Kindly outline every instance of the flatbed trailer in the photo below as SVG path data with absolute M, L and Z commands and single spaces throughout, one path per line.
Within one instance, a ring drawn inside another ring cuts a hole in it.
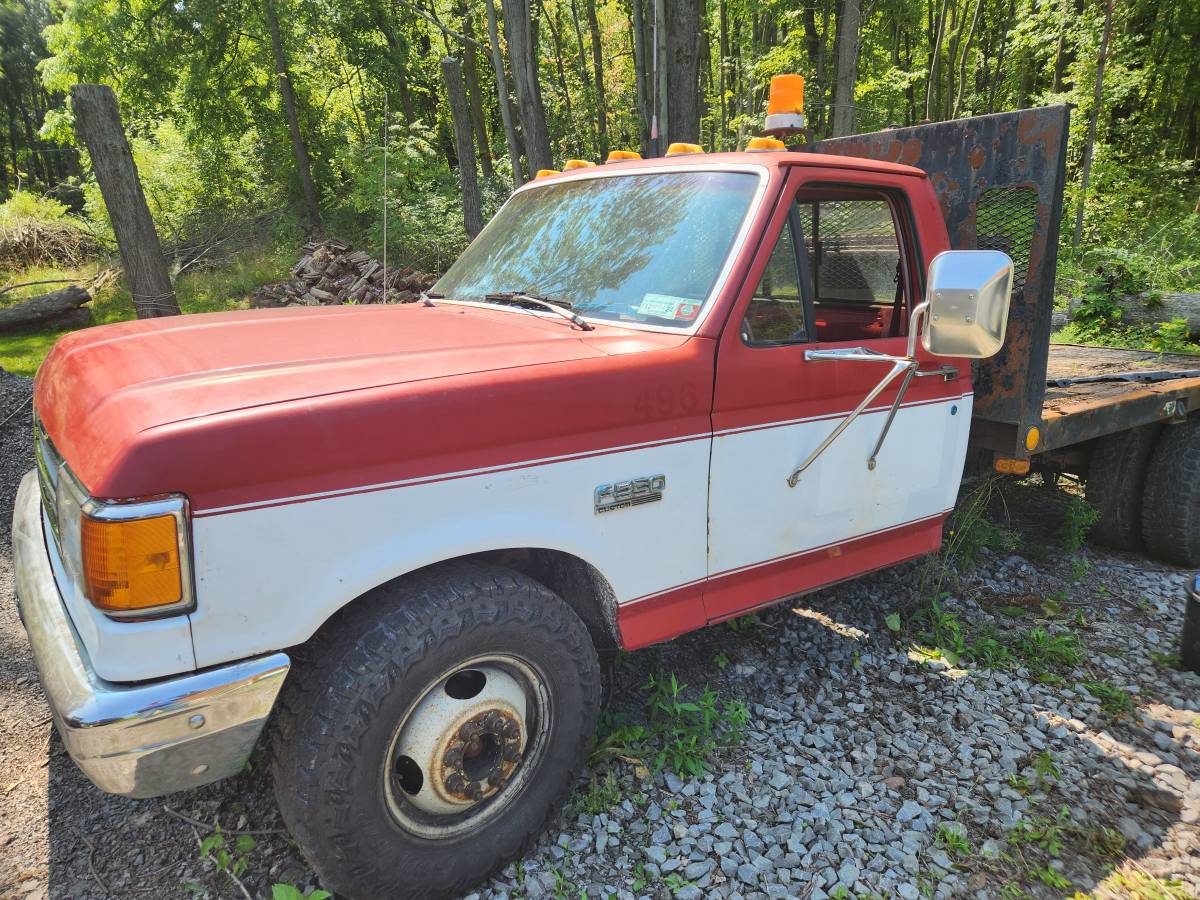
M 812 144 L 813 151 L 886 160 L 915 166 L 927 172 L 938 196 L 953 249 L 999 249 L 1013 258 L 1015 279 L 1004 347 L 995 357 L 974 363 L 974 405 L 971 438 L 974 453 L 1002 472 L 1067 471 L 1092 479 L 1087 494 L 1103 514 L 1097 531 L 1102 540 L 1127 550 L 1143 547 L 1142 529 L 1130 519 L 1158 519 L 1152 487 L 1143 487 L 1151 468 L 1159 467 L 1158 483 L 1173 474 L 1184 497 L 1171 521 L 1174 537 L 1145 540 L 1153 554 L 1193 566 L 1200 557 L 1200 538 L 1179 536 L 1200 526 L 1200 356 L 1050 343 L 1057 255 L 1061 219 L 1070 107 L 1058 105 L 825 140 Z M 1158 436 L 1157 425 L 1180 425 L 1189 435 L 1176 434 L 1168 441 Z M 1160 483 L 1153 491 L 1168 492 Z

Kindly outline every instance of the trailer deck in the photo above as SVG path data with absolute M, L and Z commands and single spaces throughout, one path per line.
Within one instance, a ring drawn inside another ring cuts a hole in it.
M 1043 401 L 1040 451 L 1051 450 L 1152 422 L 1184 419 L 1188 410 L 1200 409 L 1200 356 L 1184 354 L 1160 354 L 1150 351 L 1061 344 L 1052 344 L 1049 349 L 1045 397 Z

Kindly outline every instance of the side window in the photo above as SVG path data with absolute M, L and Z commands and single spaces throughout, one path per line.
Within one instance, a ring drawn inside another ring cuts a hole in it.
M 803 298 L 801 290 L 794 236 L 790 221 L 785 223 L 748 308 L 741 329 L 743 338 L 750 346 L 764 346 L 809 341 L 809 336 L 805 322 Z
M 813 288 L 814 330 L 817 341 L 859 340 L 895 336 L 903 333 L 908 302 L 899 233 L 891 204 L 884 197 L 867 195 L 822 199 L 816 191 L 801 195 L 799 206 Z

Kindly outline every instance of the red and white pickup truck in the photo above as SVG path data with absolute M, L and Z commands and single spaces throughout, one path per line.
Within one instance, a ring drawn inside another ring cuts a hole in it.
M 1008 322 L 1013 263 L 1000 249 L 954 250 L 934 182 L 919 167 L 842 155 L 770 150 L 617 162 L 539 178 L 517 191 L 421 304 L 221 313 L 137 322 L 80 331 L 61 339 L 39 372 L 35 394 L 38 471 L 22 481 L 13 522 L 19 604 L 61 737 L 79 766 L 103 790 L 141 798 L 200 785 L 239 771 L 270 719 L 274 777 L 282 816 L 328 887 L 351 896 L 445 895 L 482 879 L 535 836 L 585 760 L 600 704 L 603 660 L 843 579 L 937 550 L 956 495 L 972 429 L 972 360 L 993 356 L 1014 329 L 1028 343 L 1025 321 Z M 1001 463 L 1026 460 L 1041 447 L 1029 424 L 999 415 L 984 439 Z

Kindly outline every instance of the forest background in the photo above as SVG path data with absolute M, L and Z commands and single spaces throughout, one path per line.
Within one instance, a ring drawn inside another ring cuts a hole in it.
M 807 78 L 806 108 L 815 138 L 1062 102 L 1074 105 L 1059 261 L 1058 304 L 1072 311 L 1062 339 L 1200 352 L 1187 323 L 1129 324 L 1117 301 L 1130 294 L 1152 310 L 1164 296 L 1200 289 L 1200 6 L 1190 0 L 483 0 L 0 0 L 0 306 L 45 289 L 25 282 L 91 279 L 116 259 L 111 225 L 72 119 L 69 88 L 80 81 L 112 86 L 183 310 L 230 309 L 261 284 L 285 278 L 306 237 L 329 234 L 381 256 L 386 202 L 388 255 L 394 264 L 440 273 L 465 246 L 460 165 L 441 60 L 460 60 L 484 221 L 530 174 L 573 157 L 601 161 L 612 148 L 657 155 L 673 140 L 699 143 L 709 150 L 739 149 L 761 126 L 770 78 L 797 71 Z M 0 337 L 0 367 L 30 375 L 60 331 L 48 329 Z M 103 323 L 133 316 L 129 294 L 120 277 L 95 286 L 94 317 Z

